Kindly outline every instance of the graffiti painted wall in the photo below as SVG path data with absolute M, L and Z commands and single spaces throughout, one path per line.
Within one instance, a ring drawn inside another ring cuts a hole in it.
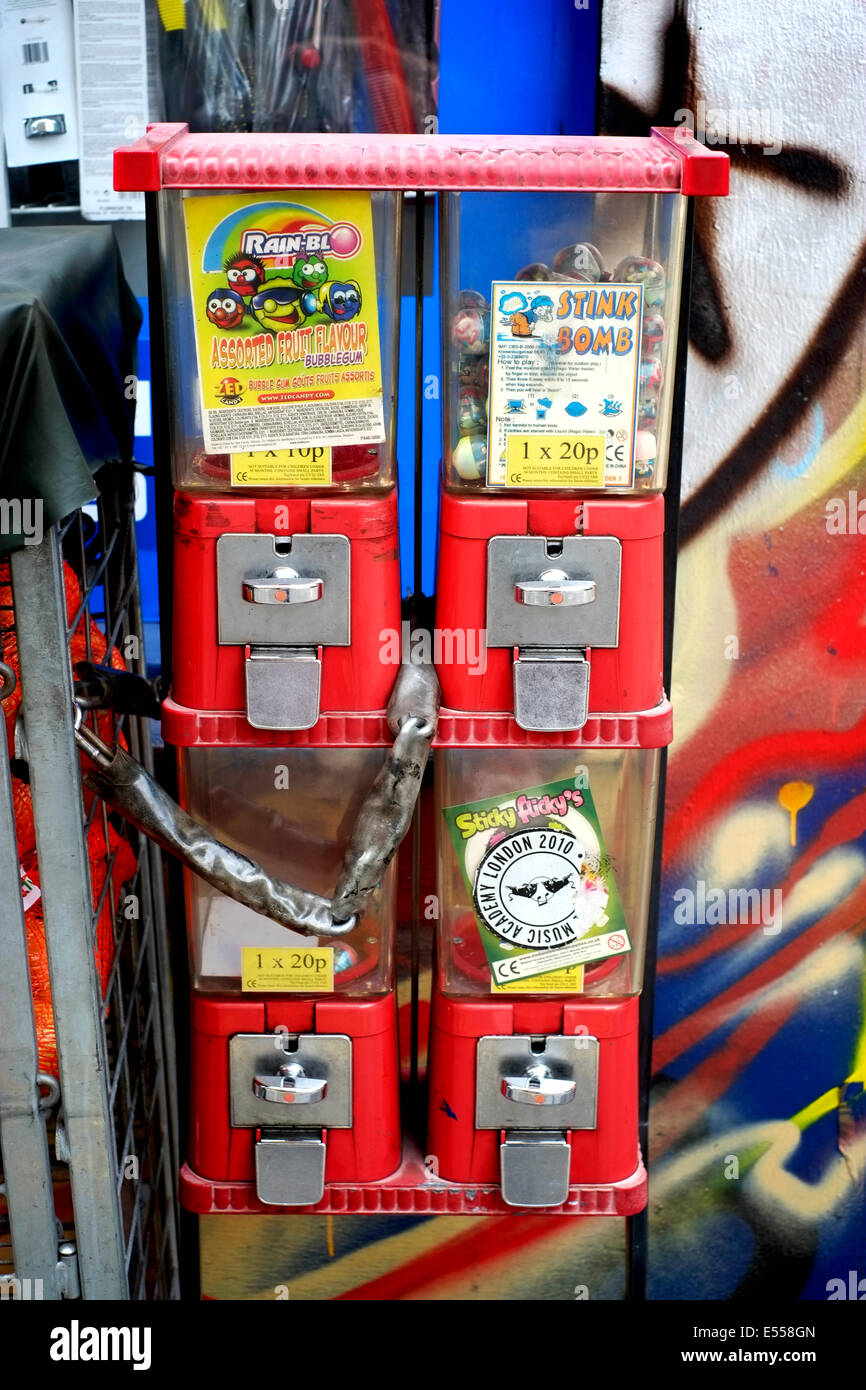
M 697 136 L 730 152 L 731 196 L 699 207 L 685 428 L 683 502 L 673 679 L 676 737 L 669 766 L 651 1122 L 652 1147 L 650 1297 L 827 1299 L 853 1271 L 866 1278 L 864 953 L 866 840 L 866 332 L 866 155 L 862 135 L 866 14 L 859 4 L 825 7 L 772 0 L 750 7 L 707 0 L 642 6 L 640 27 L 629 0 L 605 0 L 602 47 L 603 129 L 644 132 L 648 119 L 690 125 Z

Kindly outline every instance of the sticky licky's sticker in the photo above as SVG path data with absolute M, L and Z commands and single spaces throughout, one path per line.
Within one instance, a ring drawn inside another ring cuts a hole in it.
M 582 989 L 582 971 L 570 969 L 631 951 L 631 942 L 590 789 L 565 780 L 462 806 L 445 808 L 444 812 L 490 967 L 492 989 L 518 988 L 523 980 L 527 991 L 570 992 Z
M 383 395 L 371 202 L 369 193 L 349 191 L 315 192 L 315 206 L 284 195 L 234 194 L 185 198 L 184 209 L 205 448 L 210 454 L 375 444 L 384 441 Z

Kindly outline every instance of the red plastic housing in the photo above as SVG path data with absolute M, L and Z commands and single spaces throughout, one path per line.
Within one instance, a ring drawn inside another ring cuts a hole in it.
M 517 1208 L 504 1202 L 498 1183 L 491 1185 L 450 1183 L 433 1173 L 412 1141 L 406 1139 L 401 1167 L 386 1179 L 375 1183 L 327 1184 L 320 1204 L 303 1207 L 276 1207 L 259 1202 L 253 1183 L 224 1183 L 202 1178 L 187 1164 L 182 1164 L 179 1181 L 182 1206 L 198 1215 L 339 1214 L 509 1215 L 524 1211 L 531 1216 L 632 1216 L 645 1208 L 647 1197 L 647 1176 L 642 1161 L 627 1179 L 614 1184 L 571 1186 L 566 1203 L 556 1207 Z
M 135 144 L 114 150 L 114 187 L 118 190 L 155 191 L 166 188 L 244 189 L 332 187 L 336 188 L 576 190 L 587 192 L 656 192 L 726 196 L 729 182 L 729 155 L 703 146 L 685 126 L 652 128 L 649 137 L 541 136 L 438 136 L 349 134 L 191 133 L 185 123 L 153 123 Z
M 345 535 L 351 546 L 351 646 L 322 648 L 321 712 L 375 710 L 386 706 L 398 667 L 382 659 L 383 632 L 401 633 L 401 606 L 397 498 L 394 492 L 378 498 L 273 499 L 175 494 L 175 570 L 174 579 L 173 696 L 179 705 L 198 710 L 245 713 L 245 647 L 218 644 L 216 543 L 222 534 L 260 533 L 286 536 L 299 533 Z
M 663 556 L 664 500 L 661 495 L 635 500 L 595 500 L 464 497 L 446 494 L 442 495 L 436 617 L 436 634 L 485 632 L 486 626 L 488 540 L 499 535 L 530 535 L 561 538 L 577 534 L 576 520 L 584 536 L 615 536 L 622 544 L 619 638 L 618 647 L 586 650 L 590 666 L 589 711 L 595 714 L 650 710 L 663 700 Z M 485 668 L 473 669 L 469 662 L 441 661 L 438 666 L 443 705 L 449 709 L 510 713 L 513 709 L 513 649 L 487 646 Z
M 401 1165 L 396 1006 L 393 994 L 377 1000 L 299 1000 L 274 997 L 252 1000 L 191 995 L 191 1104 L 190 1167 L 201 1177 L 218 1182 L 253 1182 L 255 1177 L 254 1149 L 256 1130 L 230 1126 L 229 1039 L 237 1033 L 271 1033 L 283 1027 L 294 1033 L 348 1034 L 353 1043 L 352 1129 L 328 1129 L 325 1182 L 368 1182 L 382 1180 Z
M 611 1185 L 630 1178 L 640 1166 L 638 1135 L 638 1033 L 639 999 L 525 1001 L 496 999 L 476 1001 L 446 999 L 434 985 L 430 1040 L 428 1150 L 437 1158 L 440 1177 L 453 1182 L 486 1184 L 499 1182 L 501 1131 L 475 1129 L 477 1040 L 483 1036 L 588 1034 L 599 1039 L 598 1103 L 596 1128 L 567 1133 L 572 1152 L 570 1182 L 579 1185 Z

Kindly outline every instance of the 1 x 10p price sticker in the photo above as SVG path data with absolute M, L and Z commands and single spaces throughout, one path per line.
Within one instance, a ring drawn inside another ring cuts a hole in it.
M 305 448 L 274 450 L 231 454 L 231 481 L 233 487 L 298 486 L 330 486 L 332 479 L 332 452 L 330 447 L 322 446 Z

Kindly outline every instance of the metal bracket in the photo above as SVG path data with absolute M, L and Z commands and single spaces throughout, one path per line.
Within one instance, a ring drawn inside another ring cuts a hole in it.
M 476 1071 L 476 1127 L 480 1129 L 515 1130 L 536 1130 L 551 1129 L 559 1131 L 593 1129 L 596 1124 L 598 1069 L 598 1039 L 582 1034 L 575 1036 L 484 1036 L 478 1040 Z
M 231 1126 L 280 1131 L 314 1128 L 318 1130 L 352 1128 L 352 1040 L 344 1035 L 275 1033 L 271 1034 L 237 1034 L 229 1040 Z
M 62 1240 L 58 1247 L 58 1264 L 57 1269 L 58 1283 L 63 1299 L 81 1299 L 81 1287 L 77 1248 L 75 1242 L 70 1240 Z

